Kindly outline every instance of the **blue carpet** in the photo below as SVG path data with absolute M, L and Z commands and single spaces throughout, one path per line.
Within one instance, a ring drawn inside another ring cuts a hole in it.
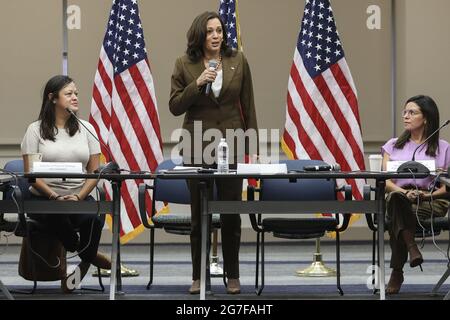
M 336 285 L 266 285 L 262 294 L 301 295 L 334 295 L 338 296 Z M 132 295 L 146 295 L 159 294 L 163 295 L 178 294 L 187 294 L 190 285 L 153 285 L 150 290 L 146 290 L 146 286 L 144 285 L 122 285 L 122 292 Z M 402 286 L 402 293 L 409 294 L 423 294 L 425 295 L 430 293 L 434 285 L 428 284 L 406 284 Z M 342 289 L 346 295 L 367 295 L 373 292 L 364 285 L 342 285 Z M 55 281 L 55 285 L 42 284 L 38 284 L 36 294 L 61 294 L 59 285 Z M 227 289 L 222 285 L 212 285 L 212 292 L 218 294 L 225 294 Z M 255 294 L 254 286 L 244 285 L 241 288 L 241 294 Z M 32 286 L 7 286 L 11 290 L 29 290 Z M 444 294 L 450 290 L 450 284 L 445 284 L 439 289 L 439 294 Z M 85 288 L 95 289 L 99 289 L 99 286 L 89 286 Z M 109 292 L 109 285 L 105 285 L 105 293 Z

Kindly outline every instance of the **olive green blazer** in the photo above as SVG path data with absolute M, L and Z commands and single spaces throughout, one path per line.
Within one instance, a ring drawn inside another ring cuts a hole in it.
M 184 115 L 183 129 L 191 134 L 192 140 L 190 146 L 194 147 L 194 136 L 203 135 L 206 129 L 219 129 L 225 138 L 226 129 L 254 129 L 257 133 L 257 123 L 251 73 L 248 63 L 242 52 L 234 52 L 231 57 L 222 56 L 223 83 L 219 97 L 215 98 L 211 89 L 209 95 L 205 94 L 204 88 L 198 88 L 196 83 L 197 79 L 205 69 L 203 61 L 193 62 L 185 55 L 177 59 L 171 81 L 171 91 L 169 104 L 170 112 L 176 116 Z M 202 132 L 194 132 L 194 121 L 202 121 Z M 185 161 L 190 157 L 186 153 L 189 144 L 183 144 L 182 154 Z M 201 155 L 193 154 L 192 149 L 190 150 L 191 159 L 196 158 L 196 162 Z M 203 141 L 201 150 L 203 151 L 210 141 Z M 242 152 L 235 150 L 235 156 L 240 157 Z M 248 147 L 246 143 L 245 148 L 248 154 Z

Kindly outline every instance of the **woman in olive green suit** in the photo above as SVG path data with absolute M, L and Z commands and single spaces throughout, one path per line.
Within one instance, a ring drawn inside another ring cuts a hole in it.
M 204 141 L 194 141 L 194 137 L 202 139 L 204 132 L 209 129 L 218 129 L 225 138 L 227 129 L 252 129 L 257 133 L 257 124 L 250 68 L 244 55 L 240 52 L 231 50 L 224 40 L 225 26 L 216 12 L 205 12 L 195 18 L 187 34 L 188 45 L 185 55 L 177 59 L 171 81 L 170 110 L 174 116 L 184 115 L 183 129 L 190 134 L 190 143 L 183 143 L 183 160 L 186 165 L 199 165 L 208 166 L 209 162 L 203 157 L 203 152 L 208 143 Z M 228 279 L 227 292 L 231 294 L 240 293 L 239 270 L 239 253 L 241 229 L 240 215 L 221 215 L 222 248 L 224 261 L 224 270 Z M 193 282 L 189 291 L 193 294 L 199 293 L 200 287 L 201 233 L 200 226 L 200 201 L 198 183 L 194 180 L 189 180 L 188 184 L 191 192 L 191 215 L 192 219 L 191 236 L 191 249 L 193 269 Z M 217 192 L 219 200 L 240 200 L 242 192 L 242 179 L 216 179 Z M 237 162 L 242 160 L 243 152 L 239 152 L 236 146 L 244 141 L 236 141 L 230 153 L 231 168 L 235 167 Z M 257 142 L 253 141 L 252 149 L 257 151 Z M 201 150 L 194 150 L 194 144 L 202 146 Z M 215 67 L 211 67 L 210 60 L 215 60 Z M 244 147 L 249 152 L 248 140 Z M 209 83 L 211 87 L 207 89 Z

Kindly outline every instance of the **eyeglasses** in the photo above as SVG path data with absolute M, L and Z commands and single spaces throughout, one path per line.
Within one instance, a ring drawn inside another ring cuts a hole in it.
M 404 110 L 403 109 L 402 114 L 403 117 L 408 116 L 413 117 L 418 115 L 422 113 L 422 112 L 414 110 Z

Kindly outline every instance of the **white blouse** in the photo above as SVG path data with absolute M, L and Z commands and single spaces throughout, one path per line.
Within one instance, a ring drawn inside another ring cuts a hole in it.
M 215 81 L 212 83 L 211 88 L 215 97 L 218 98 L 219 95 L 222 87 L 223 79 L 223 70 L 221 70 L 217 72 L 217 75 Z

